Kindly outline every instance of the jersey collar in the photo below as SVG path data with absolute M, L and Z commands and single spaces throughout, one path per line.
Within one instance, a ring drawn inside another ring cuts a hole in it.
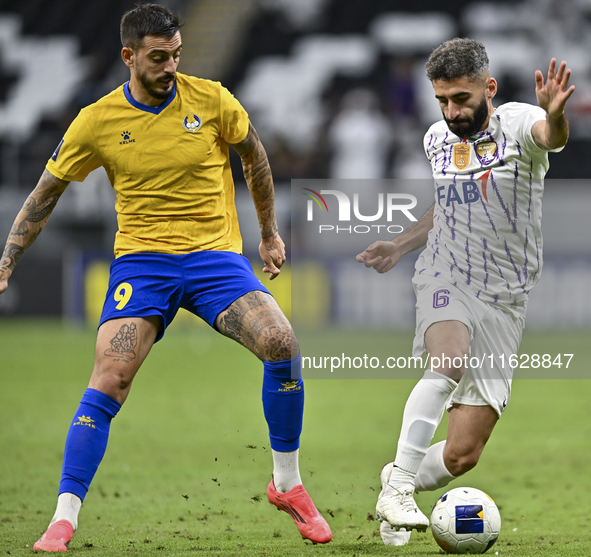
M 158 115 L 173 101 L 176 96 L 177 88 L 176 80 L 171 94 L 160 106 L 154 107 L 140 103 L 133 98 L 129 90 L 129 81 L 124 84 L 124 93 L 126 98 L 131 105 L 140 110 L 154 114 Z

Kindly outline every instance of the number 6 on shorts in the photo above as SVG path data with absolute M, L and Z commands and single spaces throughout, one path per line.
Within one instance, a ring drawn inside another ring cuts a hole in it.
M 120 310 L 124 308 L 129 301 L 132 295 L 133 291 L 131 284 L 127 283 L 121 283 L 117 288 L 114 294 L 114 300 L 118 302 L 115 309 Z
M 433 308 L 441 308 L 446 307 L 449 303 L 449 297 L 450 291 L 446 289 L 441 289 L 434 292 L 433 297 Z

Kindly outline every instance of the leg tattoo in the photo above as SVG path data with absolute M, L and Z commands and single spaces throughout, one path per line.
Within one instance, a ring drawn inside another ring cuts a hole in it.
M 110 340 L 111 348 L 104 352 L 105 356 L 113 357 L 117 360 L 122 360 L 127 363 L 136 358 L 136 354 L 134 350 L 137 344 L 137 329 L 136 325 L 133 321 L 130 325 L 122 325 L 120 329 L 113 339 Z

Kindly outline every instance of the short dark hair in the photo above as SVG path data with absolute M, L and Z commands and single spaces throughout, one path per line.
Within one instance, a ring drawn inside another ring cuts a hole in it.
M 488 74 L 489 60 L 484 45 L 471 39 L 465 38 L 454 38 L 443 43 L 433 51 L 428 60 L 426 66 L 427 77 L 432 81 L 439 80 L 447 81 L 466 76 L 470 82 Z
M 144 37 L 148 35 L 157 36 L 163 36 L 169 38 L 175 35 L 182 25 L 178 16 L 167 8 L 156 4 L 149 4 L 137 4 L 135 8 L 125 13 L 121 20 L 120 31 L 121 41 L 124 47 L 137 48 L 142 45 Z

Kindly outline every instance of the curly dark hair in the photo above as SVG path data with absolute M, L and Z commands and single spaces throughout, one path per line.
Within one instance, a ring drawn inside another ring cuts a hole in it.
M 157 36 L 163 36 L 169 38 L 173 37 L 183 24 L 180 21 L 179 17 L 167 8 L 156 4 L 146 3 L 148 4 L 137 4 L 135 8 L 125 13 L 121 20 L 120 31 L 121 41 L 124 47 L 130 47 L 135 50 L 142 45 L 144 37 L 148 35 Z
M 439 80 L 447 81 L 466 76 L 470 82 L 488 75 L 489 61 L 484 45 L 471 39 L 465 38 L 454 38 L 443 43 L 433 51 L 428 60 L 426 66 L 427 77 L 432 81 Z

